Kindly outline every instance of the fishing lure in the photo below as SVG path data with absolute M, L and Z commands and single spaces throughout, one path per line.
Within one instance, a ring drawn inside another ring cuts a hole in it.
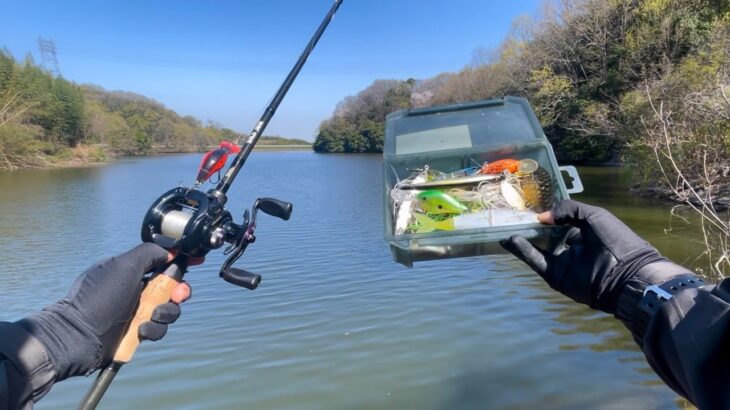
M 480 166 L 475 166 L 473 167 L 469 167 L 456 171 L 452 172 L 448 174 L 448 178 L 456 178 L 472 176 L 478 174 L 481 168 Z
M 411 220 L 415 200 L 418 192 L 413 190 L 407 191 L 402 189 L 402 184 L 409 183 L 415 184 L 425 182 L 427 178 L 428 168 L 427 166 L 423 171 L 418 173 L 413 177 L 406 180 L 402 181 L 395 186 L 391 192 L 391 197 L 394 203 L 396 219 L 394 233 L 398 235 L 404 234 Z
M 531 174 L 539 168 L 539 164 L 535 160 L 527 158 L 529 159 L 523 159 L 519 161 L 519 165 L 517 173 L 518 175 L 522 175 Z
M 464 203 L 473 203 L 481 205 L 484 203 L 482 194 L 478 190 L 474 189 L 453 188 L 446 192 L 458 201 Z
M 486 181 L 481 183 L 473 189 L 455 188 L 449 190 L 447 193 L 462 203 L 467 203 L 471 205 L 470 207 L 478 210 L 482 210 L 490 208 L 509 207 L 500 194 L 500 182 L 505 178 L 500 178 L 496 181 Z
M 529 159 L 516 160 L 514 159 L 504 159 L 492 162 L 484 163 L 479 172 L 481 174 L 498 174 L 506 171 L 512 174 L 529 174 L 537 170 L 539 166 L 535 160 L 527 158 Z
M 504 180 L 500 185 L 500 191 L 502 196 L 510 207 L 515 209 L 519 211 L 523 211 L 528 210 L 523 197 L 513 183 L 508 180 Z
M 439 221 L 435 220 L 424 214 L 415 212 L 414 216 L 419 225 L 414 229 L 414 233 L 425 233 L 437 230 L 445 231 L 482 228 L 511 225 L 534 223 L 538 222 L 536 213 L 531 211 L 518 211 L 502 208 L 497 208 L 469 214 L 457 216 Z
M 418 194 L 417 198 L 421 207 L 426 213 L 435 214 L 461 214 L 467 211 L 469 209 L 451 196 L 439 190 L 432 189 L 424 191 Z
M 520 186 L 523 198 L 527 207 L 532 210 L 538 212 L 542 212 L 551 208 L 554 201 L 553 185 L 550 176 L 545 169 L 539 168 L 532 174 L 521 179 Z
M 481 174 L 498 174 L 507 171 L 514 174 L 519 170 L 520 161 L 513 159 L 504 159 L 496 161 L 484 163 L 480 171 Z
M 236 154 L 240 152 L 240 147 L 233 143 L 226 141 L 221 141 L 219 147 L 205 154 L 199 167 L 199 171 L 195 181 L 199 185 L 210 179 L 212 175 L 220 171 L 227 161 L 229 154 Z
M 541 195 L 540 188 L 535 180 L 531 179 L 527 179 L 520 182 L 520 187 L 522 192 L 522 196 L 524 200 L 526 207 L 536 210 L 541 202 Z
M 469 176 L 465 176 L 453 178 L 430 180 L 432 181 L 417 181 L 413 180 L 413 182 L 402 185 L 401 189 L 407 190 L 411 189 L 418 190 L 423 190 L 437 188 L 446 188 L 459 186 L 476 185 L 485 181 L 491 181 L 500 180 L 504 177 L 501 175 L 471 175 Z

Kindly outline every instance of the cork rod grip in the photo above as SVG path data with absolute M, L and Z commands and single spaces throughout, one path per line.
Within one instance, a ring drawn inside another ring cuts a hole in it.
M 140 325 L 150 320 L 153 312 L 156 307 L 162 304 L 169 302 L 173 291 L 182 279 L 186 268 L 186 261 L 178 258 L 169 265 L 164 272 L 156 274 L 148 283 L 141 294 L 139 305 L 127 331 L 120 343 L 113 359 L 115 362 L 126 363 L 131 360 L 141 341 L 138 333 Z

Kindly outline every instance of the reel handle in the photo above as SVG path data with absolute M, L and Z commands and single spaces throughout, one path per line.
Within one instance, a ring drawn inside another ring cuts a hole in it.
M 161 272 L 155 274 L 146 285 L 141 295 L 139 305 L 135 314 L 125 334 L 118 347 L 113 360 L 120 363 L 126 363 L 131 360 L 141 341 L 139 337 L 139 326 L 143 323 L 150 320 L 153 312 L 156 307 L 169 301 L 174 289 L 181 281 L 187 269 L 187 256 L 178 256 Z

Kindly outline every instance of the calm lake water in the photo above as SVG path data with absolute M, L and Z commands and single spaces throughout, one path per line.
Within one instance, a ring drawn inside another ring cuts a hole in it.
M 262 286 L 252 292 L 231 285 L 216 277 L 223 258 L 220 252 L 210 254 L 205 265 L 192 268 L 187 277 L 194 290 L 192 300 L 184 305 L 183 315 L 162 341 L 144 343 L 131 363 L 123 368 L 99 407 L 107 409 L 149 408 L 172 409 L 348 409 L 387 408 L 392 409 L 677 408 L 677 397 L 652 373 L 626 331 L 614 319 L 573 303 L 552 290 L 515 258 L 505 255 L 421 263 L 411 270 L 394 263 L 382 237 L 381 156 L 318 155 L 308 152 L 255 152 L 230 193 L 230 204 L 238 218 L 257 196 L 271 196 L 294 202 L 292 220 L 285 222 L 261 214 L 257 241 L 236 265 L 264 275 Z M 96 260 L 124 251 L 139 243 L 139 224 L 148 207 L 165 189 L 192 181 L 200 158 L 197 154 L 129 160 L 92 168 L 0 173 L 0 320 L 16 320 L 63 296 L 77 275 Z M 688 232 L 675 228 L 671 237 L 663 231 L 669 227 L 668 206 L 627 195 L 627 172 L 619 169 L 581 168 L 586 192 L 574 198 L 609 208 L 667 255 L 683 263 L 699 249 Z M 94 379 L 81 377 L 57 384 L 37 409 L 73 409 Z

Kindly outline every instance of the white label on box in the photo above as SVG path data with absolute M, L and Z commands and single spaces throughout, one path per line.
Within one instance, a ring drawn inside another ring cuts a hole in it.
M 429 129 L 421 131 L 398 135 L 396 138 L 396 155 L 409 154 L 434 151 L 463 148 L 471 148 L 472 146 L 469 129 L 467 125 L 452 126 L 434 129 Z

